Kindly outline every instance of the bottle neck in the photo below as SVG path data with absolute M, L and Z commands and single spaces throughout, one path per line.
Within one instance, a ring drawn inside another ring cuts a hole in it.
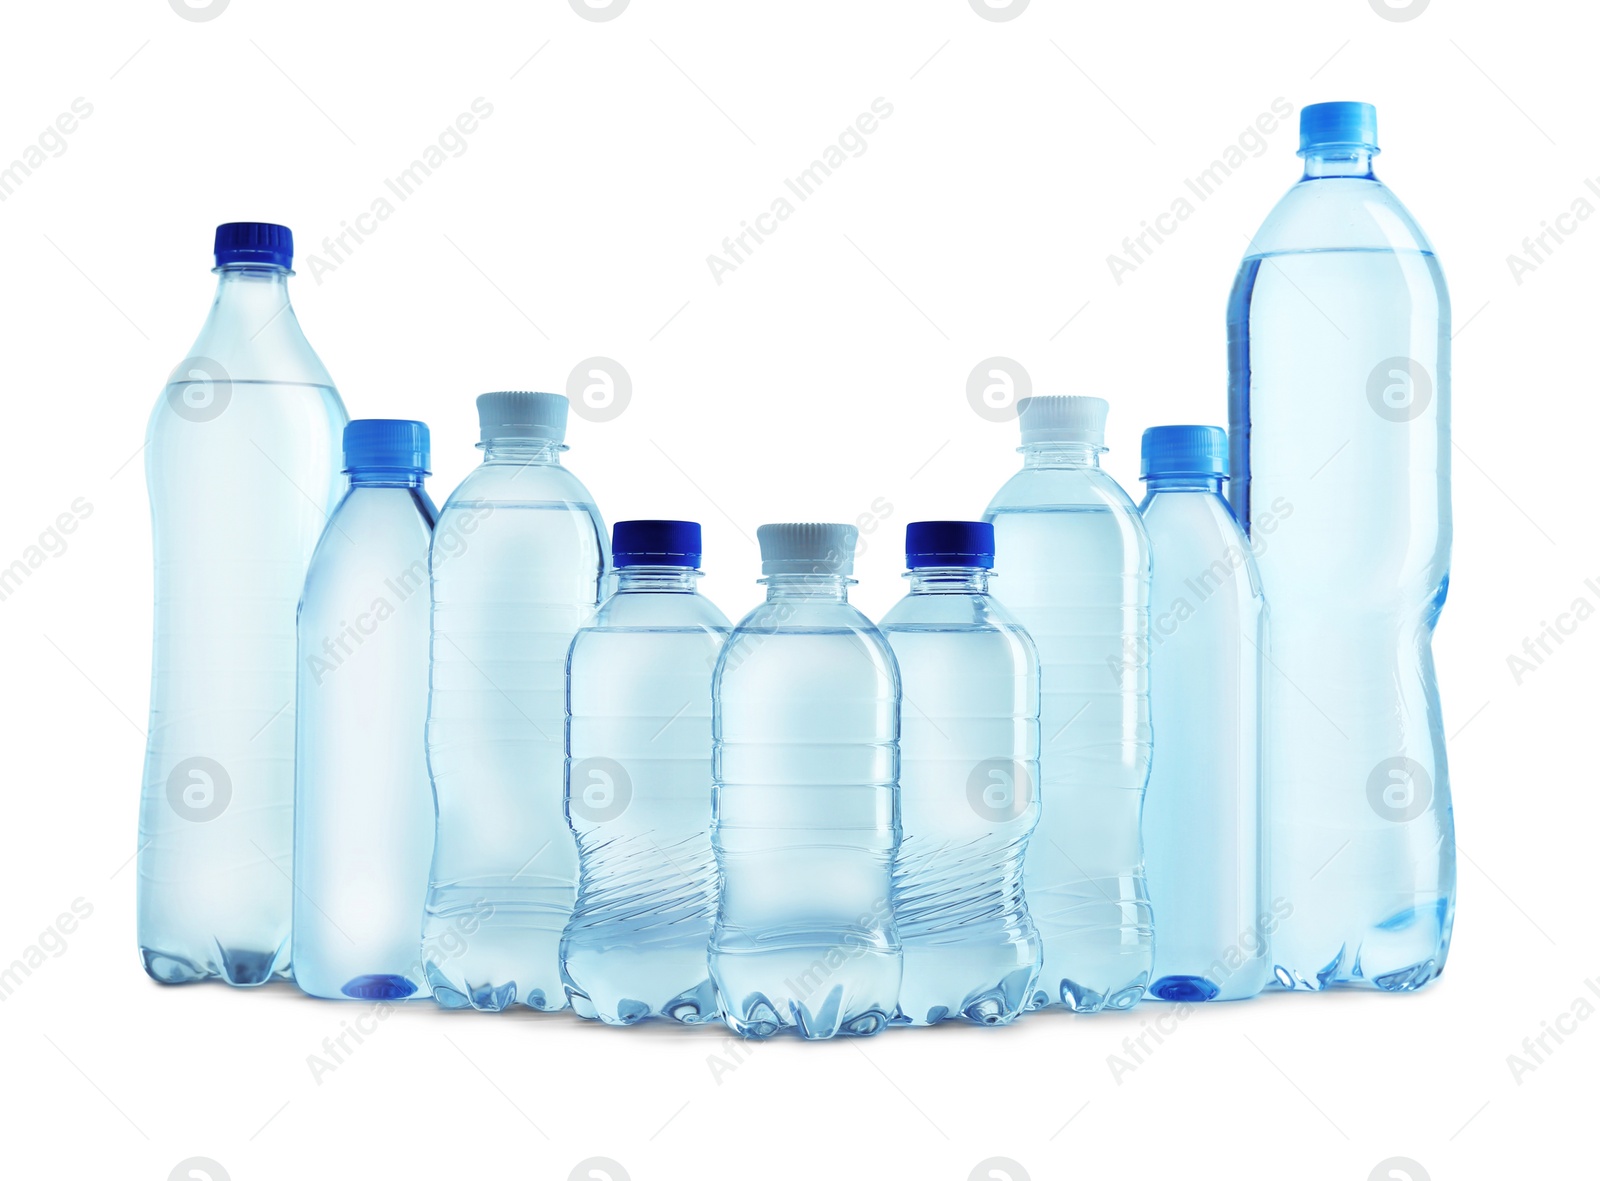
M 988 593 L 990 572 L 987 568 L 962 566 L 936 567 L 931 566 L 910 569 L 905 576 L 909 581 L 909 593 L 914 595 L 933 594 L 949 594 L 968 595 Z
M 1303 179 L 1307 180 L 1340 177 L 1344 178 L 1375 179 L 1373 168 L 1373 158 L 1375 154 L 1371 149 L 1350 145 L 1330 145 L 1308 153 L 1304 156 L 1305 168 Z
M 215 313 L 228 315 L 245 322 L 253 333 L 258 332 L 286 312 L 289 307 L 288 279 L 290 272 L 287 268 L 255 264 L 230 264 L 214 269 L 219 279 L 213 307 Z
M 702 571 L 691 567 L 638 565 L 616 568 L 617 579 L 616 594 L 638 593 L 696 593 Z
M 804 599 L 848 602 L 848 588 L 855 580 L 841 574 L 784 574 L 769 574 L 760 581 L 767 586 L 767 601 Z
M 362 487 L 400 488 L 423 489 L 426 473 L 401 469 L 360 469 L 347 472 L 351 488 Z
M 483 463 L 523 466 L 532 465 L 560 465 L 560 453 L 566 449 L 563 443 L 550 440 L 502 438 L 482 442 L 478 445 L 483 452 Z
M 1019 450 L 1023 453 L 1025 468 L 1072 467 L 1099 467 L 1101 453 L 1105 450 L 1104 446 L 1086 442 L 1036 442 L 1024 444 Z
M 1206 492 L 1221 495 L 1223 478 L 1194 474 L 1174 474 L 1146 478 L 1147 496 L 1162 492 L 1185 491 L 1183 492 Z

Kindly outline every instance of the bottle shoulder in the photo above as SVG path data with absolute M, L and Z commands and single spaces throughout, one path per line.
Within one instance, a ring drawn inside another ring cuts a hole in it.
M 892 648 L 911 637 L 947 636 L 958 642 L 1006 646 L 1018 667 L 1037 668 L 1038 658 L 1035 643 L 1026 629 L 996 597 L 989 593 L 977 594 L 938 593 L 934 594 L 908 594 L 886 613 L 878 626 Z
M 266 383 L 319 386 L 335 389 L 332 377 L 304 333 L 286 293 L 270 289 L 236 293 L 235 298 L 215 301 L 180 367 L 188 365 L 214 369 L 216 379 L 242 383 Z
M 995 495 L 985 512 L 985 520 L 991 520 L 1000 512 L 1104 507 L 1136 517 L 1138 512 L 1130 496 L 1109 473 L 1098 466 L 1027 466 L 1016 472 Z
M 1224 542 L 1245 541 L 1245 535 L 1230 505 L 1221 495 L 1208 491 L 1185 490 L 1181 491 L 1159 491 L 1148 494 L 1139 509 L 1154 547 L 1170 536 L 1200 536 Z
M 1254 599 L 1262 597 L 1261 582 L 1254 550 L 1228 503 L 1220 496 L 1212 492 L 1172 491 L 1152 493 L 1141 506 L 1151 540 L 1153 575 L 1158 586 L 1172 580 L 1210 579 L 1223 569 L 1245 572 L 1243 586 Z
M 360 544 L 355 530 L 392 533 L 396 536 L 430 535 L 438 517 L 438 511 L 425 488 L 381 485 L 360 484 L 347 487 L 329 518 L 329 529 L 338 524 L 343 539 Z
M 592 621 L 582 632 L 617 630 L 667 630 L 688 631 L 703 630 L 722 638 L 732 630 L 732 624 L 715 604 L 699 593 L 675 592 L 629 592 L 611 594 L 601 605 Z
M 485 502 L 515 504 L 563 504 L 590 514 L 598 521 L 599 515 L 592 496 L 581 480 L 568 469 L 557 464 L 545 463 L 523 464 L 496 462 L 481 464 L 470 472 L 446 499 L 443 511 L 447 513 L 459 508 L 476 506 Z
M 1021 626 L 991 593 L 907 593 L 880 619 L 879 628 L 887 635 L 897 630 L 961 630 L 1003 632 L 1022 630 Z
M 437 513 L 424 489 L 360 486 L 349 488 L 337 504 L 316 545 L 307 570 L 305 597 L 310 598 L 315 588 L 327 588 L 342 582 L 347 573 L 366 578 L 376 569 L 385 576 L 426 582 L 429 550 Z
M 745 615 L 733 628 L 724 647 L 724 657 L 734 653 L 736 667 L 759 661 L 764 654 L 772 653 L 774 659 L 785 660 L 799 642 L 834 644 L 841 642 L 867 655 L 869 662 L 898 679 L 898 671 L 892 651 L 883 633 L 873 621 L 852 604 L 841 600 L 780 599 L 763 601 Z
M 1093 538 L 1102 555 L 1120 551 L 1124 565 L 1133 573 L 1148 573 L 1150 548 L 1146 526 L 1136 505 L 1116 480 L 1100 468 L 1024 468 L 1001 488 L 982 517 L 996 526 L 997 544 L 995 575 L 999 582 L 997 594 L 1005 596 L 1004 572 L 1032 565 L 1047 556 L 1043 550 L 1053 542 L 1071 544 L 1066 538 Z
M 1422 228 L 1393 191 L 1376 178 L 1324 177 L 1299 181 L 1285 193 L 1252 239 L 1246 257 L 1325 250 L 1367 250 L 1433 254 L 1433 248 Z

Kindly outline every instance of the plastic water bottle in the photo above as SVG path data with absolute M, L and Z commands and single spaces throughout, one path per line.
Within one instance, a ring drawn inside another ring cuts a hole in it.
M 994 528 L 985 522 L 911 523 L 905 539 L 910 592 L 884 617 L 880 626 L 899 664 L 903 686 L 900 745 L 901 841 L 895 865 L 894 909 L 905 960 L 897 1023 L 921 1026 L 956 1018 L 989 1025 L 1011 1022 L 1033 999 L 1042 948 L 1023 893 L 1023 865 L 1029 837 L 1038 821 L 1039 672 L 1032 639 L 987 591 L 995 557 Z
M 1005 555 L 995 592 L 1035 640 L 1041 667 L 1041 819 L 1025 861 L 1025 892 L 1043 943 L 1043 962 L 1033 1008 L 1059 1004 L 1080 1012 L 1127 1008 L 1141 999 L 1149 979 L 1152 951 L 1151 918 L 1140 845 L 1140 812 L 1150 766 L 1151 738 L 1146 658 L 1151 560 L 1145 527 L 1130 498 L 1100 466 L 1108 404 L 1097 397 L 1024 398 L 1019 405 L 1024 467 L 999 491 L 984 515 L 995 527 L 997 551 Z
M 352 420 L 343 435 L 349 485 L 313 554 L 300 607 L 295 820 L 293 946 L 294 977 L 301 990 L 318 997 L 397 1001 L 425 989 L 421 963 L 422 913 L 433 840 L 433 819 L 422 735 L 426 718 L 428 662 L 428 553 L 437 512 L 422 485 L 429 470 L 429 435 L 424 423 L 400 420 Z
M 902 968 L 901 949 L 892 911 L 892 868 L 900 834 L 897 778 L 900 681 L 894 656 L 876 626 L 847 601 L 858 531 L 848 524 L 766 524 L 757 529 L 768 598 L 739 622 L 721 651 L 713 679 L 715 802 L 713 843 L 720 875 L 720 893 L 709 963 L 725 1021 L 738 1034 L 763 1038 L 788 1028 L 807 1038 L 876 1034 L 895 1013 Z
M 189 354 L 173 371 L 149 421 L 144 457 L 154 525 L 155 611 L 150 720 L 140 808 L 137 925 L 143 967 L 157 981 L 175 984 L 217 977 L 236 986 L 289 976 L 294 775 L 296 608 L 312 551 L 345 482 L 339 474 L 340 435 L 347 416 L 330 377 L 304 337 L 287 296 L 293 245 L 288 228 L 260 223 L 228 223 L 216 231 L 217 298 Z
M 646 520 L 618 522 L 612 539 L 616 587 L 591 624 L 578 631 L 569 655 L 566 812 L 580 858 L 577 902 L 561 943 L 562 976 L 573 1008 L 581 1016 L 620 1026 L 657 1016 L 697 1025 L 718 1016 L 706 955 L 716 905 L 716 867 L 711 848 L 712 734 L 711 673 L 731 626 L 718 607 L 697 593 L 702 531 L 696 522 Z
M 1228 314 L 1232 466 L 1230 499 L 1254 546 L 1272 616 L 1272 657 L 1266 693 L 1267 790 L 1272 843 L 1270 895 L 1294 908 L 1273 938 L 1274 974 L 1283 987 L 1317 989 L 1348 983 L 1401 991 L 1422 986 L 1443 970 L 1454 914 L 1455 852 L 1444 733 L 1431 653 L 1432 633 L 1446 594 L 1450 545 L 1450 309 L 1443 273 L 1423 232 L 1371 169 L 1377 145 L 1375 110 L 1364 103 L 1323 103 L 1302 110 L 1300 143 L 1306 174 L 1282 199 L 1255 236 L 1234 284 Z
M 562 1010 L 568 1003 L 560 972 L 559 944 L 576 896 L 577 854 L 563 811 L 566 660 L 574 635 L 595 613 L 609 559 L 606 531 L 589 492 L 561 463 L 568 412 L 567 398 L 551 393 L 496 392 L 477 398 L 483 461 L 446 500 L 433 547 L 432 686 L 426 739 L 437 813 L 437 835 L 425 925 L 429 950 L 426 969 L 435 1000 L 446 1006 L 499 1010 L 517 1002 L 541 1010 Z
M 1221 493 L 1227 470 L 1227 432 L 1212 426 L 1159 426 L 1144 431 L 1141 470 L 1147 493 L 1140 507 L 1149 534 L 1153 561 L 1149 669 L 1154 750 L 1143 823 L 1148 888 L 1156 926 L 1151 997 L 1178 1002 L 1243 999 L 1258 994 L 1269 980 L 1268 940 L 1278 920 L 1265 899 L 1260 725 L 1261 673 L 1266 651 L 1266 604 L 1248 542 Z

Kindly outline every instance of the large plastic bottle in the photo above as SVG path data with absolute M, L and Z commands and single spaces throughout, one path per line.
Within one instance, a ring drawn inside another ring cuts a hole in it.
M 1450 543 L 1450 308 L 1443 275 L 1426 236 L 1371 169 L 1377 145 L 1375 112 L 1364 103 L 1323 103 L 1301 111 L 1303 178 L 1283 197 L 1254 238 L 1234 284 L 1228 314 L 1232 467 L 1230 498 L 1253 543 L 1274 623 L 1266 699 L 1267 783 L 1272 842 L 1270 895 L 1292 907 L 1273 939 L 1274 974 L 1283 987 L 1317 989 L 1348 983 L 1402 991 L 1423 986 L 1443 969 L 1453 920 L 1455 880 L 1454 832 L 1431 638 L 1448 584 Z
M 568 662 L 566 814 L 579 851 L 578 899 L 561 944 L 562 971 L 571 1003 L 577 1014 L 620 1026 L 657 1016 L 697 1025 L 719 1015 L 706 960 L 716 901 L 716 867 L 711 848 L 712 734 L 711 673 L 731 624 L 716 606 L 697 592 L 702 532 L 694 522 L 645 520 L 616 523 L 613 541 L 616 590 L 574 640 Z
M 897 777 L 900 680 L 894 656 L 877 627 L 847 601 L 858 531 L 848 524 L 766 524 L 757 529 L 768 598 L 739 622 L 721 651 L 713 679 L 715 800 L 713 843 L 720 875 L 720 893 L 709 963 L 725 1021 L 738 1034 L 762 1038 L 787 1029 L 812 1039 L 877 1033 L 888 1024 L 896 1009 L 903 960 L 892 911 L 892 868 L 900 833 Z
M 1261 670 L 1266 657 L 1266 604 L 1248 542 L 1221 493 L 1227 474 L 1227 434 L 1219 427 L 1162 425 L 1144 431 L 1141 466 L 1147 494 L 1140 507 L 1149 535 L 1153 560 L 1149 668 L 1154 749 L 1143 822 L 1147 882 L 1156 928 L 1150 997 L 1177 1002 L 1243 999 L 1258 994 L 1269 980 L 1268 940 L 1278 920 L 1264 897 L 1265 854 L 1260 751 Z
M 559 943 L 576 897 L 577 855 L 563 810 L 566 659 L 573 637 L 595 612 L 609 565 L 608 537 L 588 489 L 560 463 L 569 408 L 566 397 L 552 393 L 496 392 L 477 398 L 483 463 L 463 480 L 444 505 L 433 550 L 432 682 L 426 742 L 437 813 L 437 835 L 425 923 L 429 952 L 426 968 L 435 1000 L 446 1006 L 499 1010 L 517 1002 L 540 1010 L 562 1010 L 568 1003 L 560 972 Z
M 902 835 L 895 866 L 895 917 L 905 960 L 897 1023 L 927 1025 L 955 1017 L 986 1025 L 1009 1023 L 1032 1002 L 1042 948 L 1023 893 L 1023 865 L 1029 837 L 1038 821 L 1039 671 L 1033 641 L 987 590 L 995 558 L 994 528 L 985 522 L 912 522 L 905 533 L 910 592 L 882 619 L 880 627 L 895 654 L 902 677 L 900 794 Z
M 1140 813 L 1152 755 L 1147 670 L 1150 553 L 1144 524 L 1128 495 L 1100 466 L 1108 404 L 1098 397 L 1054 396 L 1023 399 L 1019 408 L 1024 466 L 998 493 L 986 511 L 1005 565 L 996 576 L 996 594 L 1032 636 L 1039 654 L 1042 696 L 1040 769 L 1042 814 L 1025 862 L 1025 893 L 1043 944 L 1043 962 L 1033 1007 L 1061 1005 L 1078 1012 L 1128 1008 L 1141 998 L 1149 980 L 1153 934 L 1140 845 Z
M 426 990 L 422 969 L 422 913 L 433 841 L 432 809 L 423 743 L 428 677 L 428 553 L 437 512 L 422 485 L 429 470 L 429 435 L 424 423 L 402 420 L 353 420 L 344 431 L 344 449 L 350 488 L 333 513 L 310 563 L 299 613 L 293 941 L 294 977 L 302 991 L 320 997 L 397 1001 Z
M 330 377 L 303 335 L 287 295 L 293 246 L 288 228 L 262 223 L 227 223 L 215 231 L 217 292 L 209 315 L 187 357 L 176 366 L 150 417 L 145 450 L 155 557 L 155 610 L 150 719 L 140 808 L 137 932 L 144 969 L 159 982 L 178 983 L 217 978 L 238 986 L 289 976 L 294 777 L 296 608 L 312 551 L 345 482 L 339 472 L 340 438 L 347 416 Z

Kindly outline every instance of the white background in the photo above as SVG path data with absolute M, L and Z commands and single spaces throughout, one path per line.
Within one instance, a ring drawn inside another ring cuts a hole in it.
M 1581 597 L 1600 606 L 1592 508 L 1596 218 L 1517 283 L 1505 258 L 1580 196 L 1596 173 L 1592 6 L 1440 0 L 1387 20 L 1365 0 L 1107 3 L 1035 1 L 1012 20 L 985 20 L 964 0 L 772 5 L 637 1 L 611 21 L 585 20 L 564 0 L 432 5 L 239 0 L 194 21 L 160 0 L 7 4 L 0 41 L 0 164 L 20 154 L 80 96 L 94 111 L 0 206 L 7 485 L 0 565 L 17 558 L 79 496 L 93 514 L 1 607 L 7 776 L 0 874 L 0 966 L 22 955 L 76 898 L 94 911 L 0 1006 L 5 1174 L 166 1178 L 180 1159 L 210 1157 L 230 1178 L 515 1175 L 563 1181 L 584 1157 L 610 1157 L 610 1178 L 966 1178 L 984 1157 L 1010 1178 L 1201 1175 L 1368 1179 L 1381 1160 L 1404 1155 L 1410 1177 L 1531 1177 L 1590 1169 L 1600 1019 L 1584 1022 L 1519 1082 L 1506 1062 L 1600 978 L 1594 914 L 1595 772 L 1578 745 L 1594 726 L 1597 624 L 1584 623 L 1518 685 L 1506 657 Z M 608 1030 L 565 1017 L 403 1011 L 317 1083 L 306 1059 L 365 1009 L 311 1001 L 289 989 L 161 988 L 143 976 L 134 950 L 132 865 L 148 683 L 151 558 L 140 445 L 151 404 L 206 314 L 212 226 L 225 219 L 281 220 L 297 234 L 296 310 L 355 416 L 418 416 L 433 425 L 437 500 L 476 462 L 473 396 L 495 388 L 562 388 L 579 360 L 601 354 L 626 367 L 633 398 L 611 422 L 573 421 L 570 460 L 608 518 L 685 516 L 705 522 L 709 593 L 735 618 L 757 598 L 754 528 L 769 519 L 855 519 L 880 497 L 892 507 L 860 557 L 858 603 L 877 615 L 900 594 L 898 544 L 908 520 L 977 514 L 1015 465 L 1015 424 L 985 422 L 967 403 L 968 372 L 994 354 L 1025 365 L 1038 392 L 1098 393 L 1112 401 L 1109 469 L 1134 489 L 1139 431 L 1163 421 L 1225 421 L 1224 300 L 1247 237 L 1298 173 L 1293 117 L 1120 286 L 1105 261 L 1278 99 L 1367 99 L 1379 108 L 1382 174 L 1433 236 L 1455 303 L 1455 575 L 1437 642 L 1462 859 L 1455 942 L 1445 977 L 1419 995 L 1281 995 L 1197 1012 L 1119 1082 L 1106 1058 L 1167 1010 L 1031 1018 L 1003 1031 L 955 1027 L 828 1044 L 731 1045 L 714 1030 Z M 719 286 L 705 261 L 881 96 L 894 111 L 823 187 Z M 350 256 L 314 278 L 307 261 L 480 96 L 494 114 Z

